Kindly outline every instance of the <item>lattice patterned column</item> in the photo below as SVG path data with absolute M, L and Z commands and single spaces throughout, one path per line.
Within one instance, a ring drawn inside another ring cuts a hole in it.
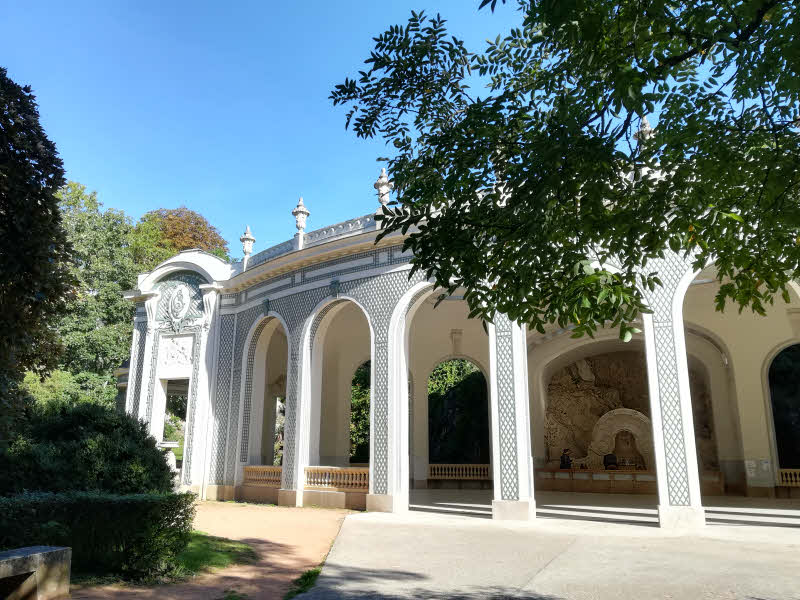
M 506 315 L 497 315 L 493 324 L 489 324 L 490 349 L 490 386 L 494 497 L 492 504 L 493 519 L 529 520 L 535 517 L 535 503 L 533 495 L 533 475 L 530 438 L 530 424 L 527 377 L 527 352 L 524 326 L 511 322 Z
M 682 309 L 684 294 L 692 275 L 690 263 L 670 252 L 664 259 L 650 261 L 647 266 L 648 271 L 656 271 L 664 286 L 643 293 L 653 313 L 643 315 L 653 436 L 659 496 L 659 520 L 662 527 L 675 529 L 694 528 L 705 524 L 701 500 L 686 352 Z

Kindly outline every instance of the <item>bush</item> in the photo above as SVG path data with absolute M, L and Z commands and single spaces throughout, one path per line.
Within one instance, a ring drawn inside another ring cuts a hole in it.
M 28 491 L 51 491 L 90 490 L 121 494 L 153 492 L 168 492 L 172 490 L 172 474 L 154 438 L 148 434 L 146 425 L 129 415 L 119 413 L 110 408 L 88 403 L 74 405 L 60 405 L 34 409 L 24 428 L 0 454 L 0 495 L 8 495 Z
M 140 578 L 169 574 L 177 563 L 176 558 L 186 547 L 189 541 L 195 510 L 194 506 L 195 494 L 187 493 L 114 495 L 93 492 L 70 492 L 61 494 L 47 493 L 27 493 L 9 497 L 0 497 L 0 550 L 35 545 L 69 546 L 73 549 L 72 562 L 74 571 L 98 574 L 118 574 L 128 578 Z

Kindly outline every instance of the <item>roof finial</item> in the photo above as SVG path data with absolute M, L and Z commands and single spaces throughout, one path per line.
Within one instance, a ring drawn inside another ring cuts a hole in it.
M 386 206 L 390 199 L 390 193 L 394 186 L 393 182 L 389 181 L 387 173 L 385 168 L 382 168 L 380 175 L 373 186 L 377 190 L 379 201 L 382 206 Z
M 252 252 L 254 242 L 256 241 L 248 224 L 244 233 L 240 238 L 240 242 L 242 242 L 244 256 L 249 256 Z
M 248 224 L 244 233 L 240 238 L 240 242 L 242 243 L 243 253 L 244 254 L 242 267 L 244 271 L 247 267 L 247 264 L 254 245 L 255 239 Z
M 302 233 L 304 231 L 306 224 L 306 220 L 310 213 L 310 211 L 305 207 L 302 196 L 300 197 L 297 206 L 293 210 L 291 214 L 295 217 L 297 230 Z
M 645 141 L 651 137 L 652 137 L 654 131 L 650 125 L 648 120 L 645 116 L 641 117 L 639 130 L 635 132 L 633 136 L 635 140 L 640 141 Z

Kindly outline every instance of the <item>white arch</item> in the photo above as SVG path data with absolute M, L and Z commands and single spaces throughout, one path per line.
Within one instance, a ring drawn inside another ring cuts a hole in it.
M 208 283 L 228 280 L 233 274 L 234 270 L 232 265 L 221 258 L 201 250 L 186 250 L 164 261 L 148 273 L 139 276 L 137 284 L 140 291 L 151 291 L 156 283 L 170 273 L 184 270 L 193 271 L 203 276 Z
M 336 297 L 328 296 L 316 305 L 304 322 L 302 327 L 300 353 L 298 358 L 299 380 L 297 388 L 295 427 L 295 479 L 297 491 L 297 506 L 302 506 L 303 494 L 304 470 L 319 453 L 319 433 L 321 411 L 322 358 L 324 353 L 324 343 L 316 343 L 312 338 L 314 323 L 321 312 L 328 306 L 341 301 L 351 302 L 358 307 L 366 320 L 370 336 L 370 359 L 374 358 L 374 328 L 368 312 L 358 300 L 346 294 L 340 294 Z M 332 321 L 334 313 L 325 315 L 319 324 L 316 337 L 323 339 L 325 331 Z M 375 360 L 371 360 L 370 386 L 373 390 L 375 379 Z M 370 435 L 373 440 L 372 432 L 374 403 L 370 404 Z M 373 455 L 373 445 L 370 443 L 370 465 L 374 464 Z M 370 477 L 370 493 L 373 485 L 372 477 Z M 313 432 L 317 432 L 316 438 L 311 437 Z
M 256 353 L 258 348 L 264 343 L 262 360 L 267 361 L 270 344 L 274 335 L 280 326 L 288 340 L 288 327 L 283 317 L 274 311 L 270 311 L 255 320 L 248 331 L 244 341 L 241 362 L 241 379 L 237 399 L 239 407 L 238 413 L 237 436 L 233 449 L 235 456 L 235 465 L 234 482 L 236 486 L 241 485 L 243 478 L 243 468 L 245 464 L 253 464 L 253 455 L 254 439 L 258 437 L 260 447 L 260 436 L 253 436 L 249 435 L 254 429 L 256 433 L 261 433 L 261 423 L 263 406 L 259 405 L 254 411 L 253 400 L 263 394 L 264 377 L 266 373 L 260 368 L 267 369 L 267 364 L 261 364 Z M 246 432 L 248 438 L 247 463 L 241 462 L 240 445 Z M 252 383 L 250 390 L 250 412 L 245 410 L 247 383 L 248 377 Z M 244 430 L 244 421 L 248 422 L 248 432 Z M 286 367 L 288 372 L 288 349 L 287 347 Z M 252 363 L 249 357 L 254 352 Z M 255 422 L 257 427 L 252 428 Z M 255 337 L 258 330 L 258 338 Z

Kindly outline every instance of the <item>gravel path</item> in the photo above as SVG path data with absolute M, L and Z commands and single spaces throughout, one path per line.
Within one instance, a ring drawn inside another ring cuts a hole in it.
M 72 599 L 129 598 L 144 599 L 155 598 L 170 600 L 184 599 L 215 600 L 224 598 L 227 589 L 246 595 L 248 600 L 280 600 L 289 588 L 292 581 L 305 571 L 319 565 L 328 552 L 348 511 L 327 509 L 293 508 L 217 502 L 203 502 L 198 504 L 194 528 L 212 535 L 243 541 L 251 545 L 260 557 L 256 564 L 238 565 L 212 573 L 204 574 L 184 583 L 152 587 L 104 586 L 89 588 L 72 588 Z

